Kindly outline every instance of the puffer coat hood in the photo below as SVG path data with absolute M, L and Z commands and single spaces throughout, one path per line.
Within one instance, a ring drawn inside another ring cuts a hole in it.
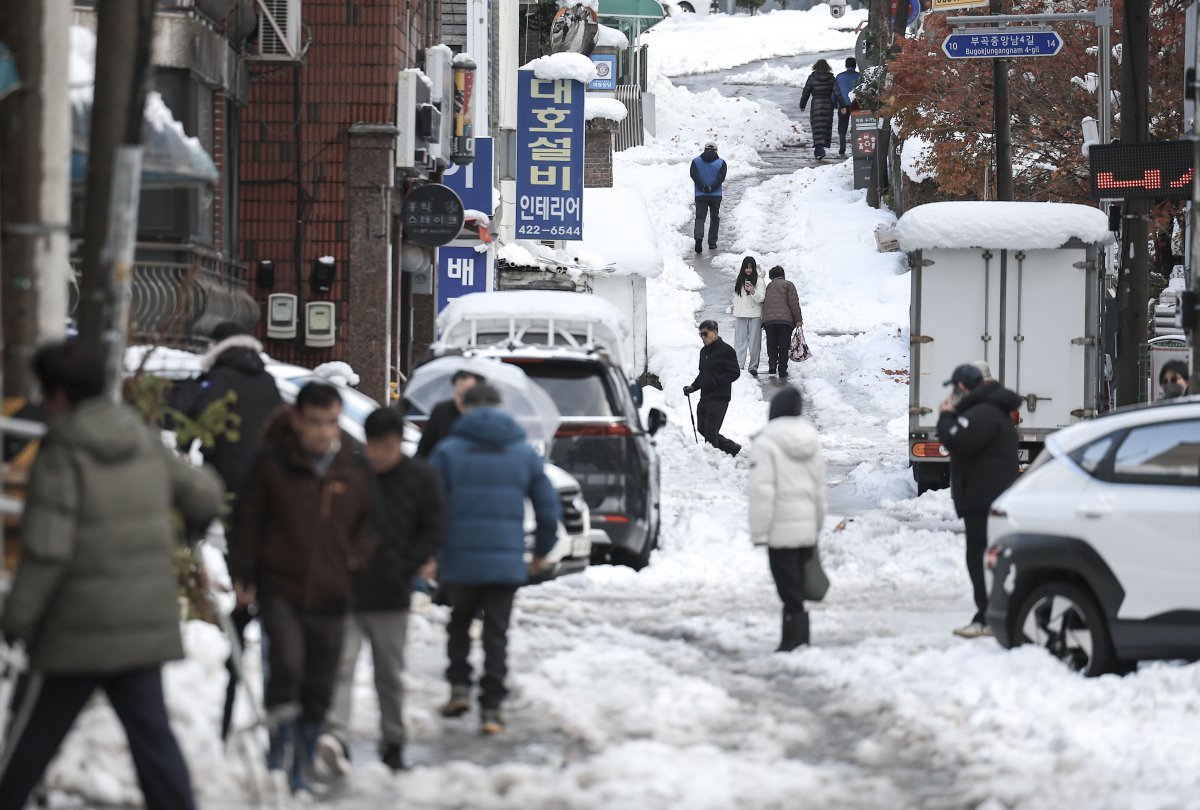
M 129 408 L 112 406 L 108 401 L 99 398 L 85 402 L 72 414 L 50 419 L 50 426 L 56 430 L 63 441 L 86 453 L 99 462 L 108 464 L 127 459 L 140 452 L 145 452 L 157 443 L 146 424 L 136 412 Z
M 472 411 L 459 418 L 452 429 L 451 435 L 460 436 L 473 442 L 501 446 L 526 440 L 526 432 L 511 416 L 496 408 L 480 408 Z
M 809 547 L 815 544 L 824 520 L 826 509 L 825 470 L 816 429 L 803 416 L 783 416 L 770 421 L 756 437 L 751 452 L 753 467 L 750 476 L 749 519 L 752 541 L 757 545 L 767 545 L 773 548 L 792 548 Z

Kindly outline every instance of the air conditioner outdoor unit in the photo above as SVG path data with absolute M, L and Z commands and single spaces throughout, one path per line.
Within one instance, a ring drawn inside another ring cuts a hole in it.
M 277 61 L 295 61 L 299 59 L 301 51 L 301 0 L 257 0 L 258 14 L 258 46 L 255 55 L 258 59 Z

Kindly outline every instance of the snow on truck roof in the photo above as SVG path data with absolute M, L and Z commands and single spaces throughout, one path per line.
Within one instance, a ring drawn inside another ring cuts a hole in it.
M 618 338 L 623 339 L 630 334 L 629 324 L 623 313 L 607 300 L 585 293 L 558 291 L 529 290 L 525 291 L 503 291 L 469 294 L 452 300 L 438 317 L 437 326 L 443 333 L 459 322 L 473 320 L 497 321 L 512 319 L 518 322 L 555 320 L 577 322 L 595 322 L 608 328 Z
M 1073 239 L 1088 243 L 1107 243 L 1111 238 L 1107 216 L 1097 208 L 1076 204 L 1042 202 L 961 201 L 931 203 L 915 207 L 901 216 L 896 227 L 895 234 L 903 250 L 992 248 L 997 249 L 1059 249 Z

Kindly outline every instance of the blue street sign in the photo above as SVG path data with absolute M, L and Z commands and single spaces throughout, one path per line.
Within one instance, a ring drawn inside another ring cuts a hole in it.
M 580 80 L 538 80 L 533 70 L 518 70 L 517 170 L 516 185 L 517 218 L 515 235 L 519 238 L 549 240 L 582 240 L 583 220 L 585 86 Z
M 453 164 L 443 172 L 443 184 L 455 191 L 462 200 L 464 208 L 480 211 L 491 217 L 494 211 L 493 202 L 493 138 L 480 137 L 475 139 L 475 158 L 473 162 L 465 166 Z
M 615 54 L 608 54 L 598 55 L 594 54 L 590 57 L 594 64 L 597 72 L 597 78 L 588 83 L 587 87 L 588 91 L 615 91 L 617 76 L 617 58 Z
M 1063 40 L 1054 30 L 1041 27 L 1024 26 L 982 31 L 963 31 L 950 34 L 942 43 L 942 49 L 948 58 L 1002 58 L 1056 56 L 1063 46 Z
M 437 249 L 437 310 L 439 314 L 451 300 L 475 292 L 485 292 L 488 288 L 488 252 L 478 252 L 471 246 L 443 246 Z

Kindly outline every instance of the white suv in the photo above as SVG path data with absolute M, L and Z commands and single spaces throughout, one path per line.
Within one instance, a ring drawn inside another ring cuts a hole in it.
M 1200 658 L 1200 396 L 1122 410 L 1051 435 L 1041 455 L 1023 476 L 994 503 L 988 529 L 992 544 L 986 556 L 991 583 L 987 621 L 1004 647 L 1033 643 L 1043 646 L 1076 670 L 1091 676 L 1126 669 L 1141 659 Z

